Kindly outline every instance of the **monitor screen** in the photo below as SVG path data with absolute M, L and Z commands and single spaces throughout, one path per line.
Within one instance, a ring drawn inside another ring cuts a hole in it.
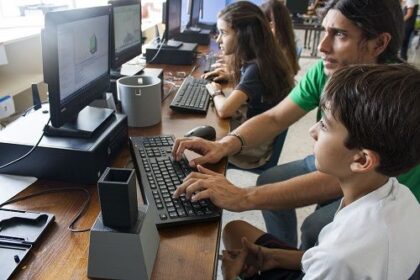
M 44 79 L 48 86 L 50 106 L 51 124 L 55 127 L 61 127 L 64 123 L 73 121 L 82 109 L 95 99 L 100 97 L 107 89 L 109 85 L 109 7 L 105 6 L 47 13 L 45 17 L 45 27 L 42 37 Z
M 191 0 L 182 0 L 182 4 L 181 19 L 181 30 L 183 30 L 189 26 L 191 10 Z
M 175 37 L 180 33 L 181 23 L 181 18 L 182 0 L 167 0 L 166 3 L 166 18 L 165 22 L 166 24 L 165 31 L 165 35 L 164 35 L 166 40 L 171 39 Z
M 190 25 L 188 26 L 196 27 L 199 21 L 200 13 L 201 10 L 202 0 L 192 0 L 191 9 Z
M 117 68 L 127 61 L 141 54 L 142 41 L 141 22 L 141 4 L 137 1 L 110 1 L 112 8 L 111 44 L 111 68 Z

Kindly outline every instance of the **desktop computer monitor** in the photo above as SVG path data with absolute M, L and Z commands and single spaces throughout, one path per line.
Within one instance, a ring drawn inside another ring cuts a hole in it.
M 45 27 L 42 34 L 42 45 L 44 80 L 48 85 L 51 123 L 53 127 L 57 128 L 69 123 L 79 122 L 79 112 L 94 100 L 100 97 L 108 89 L 110 80 L 109 73 L 110 68 L 109 57 L 109 28 L 110 10 L 109 6 L 96 7 L 61 11 L 52 12 L 45 14 Z
M 286 2 L 286 6 L 294 19 L 296 19 L 297 18 L 299 14 L 303 14 L 307 11 L 309 3 L 309 0 L 287 0 Z
M 141 54 L 142 50 L 141 13 L 141 6 L 139 1 L 135 0 L 117 0 L 108 2 L 111 6 L 111 27 L 110 31 L 111 37 L 111 46 L 110 50 L 111 58 L 111 68 L 116 69 L 120 68 L 122 64 Z
M 195 27 L 198 25 L 201 11 L 202 11 L 202 4 L 203 6 L 202 0 L 192 0 L 191 5 L 191 11 L 189 27 Z
M 182 0 L 168 0 L 166 1 L 165 22 L 166 26 L 165 28 L 164 39 L 167 40 L 174 38 L 180 33 L 181 25 L 181 18 Z

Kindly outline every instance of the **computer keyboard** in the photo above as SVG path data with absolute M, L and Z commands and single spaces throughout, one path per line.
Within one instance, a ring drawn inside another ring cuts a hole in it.
M 210 103 L 210 96 L 205 86 L 210 81 L 203 79 L 198 79 L 191 76 L 187 76 L 184 80 L 177 92 L 173 100 L 170 105 L 170 108 L 175 111 L 183 112 L 200 113 L 206 113 Z
M 220 219 L 221 215 L 221 210 L 212 204 L 210 200 L 202 200 L 198 202 L 192 202 L 183 195 L 176 199 L 172 199 L 172 195 L 176 188 L 192 170 L 185 158 L 178 162 L 173 160 L 171 153 L 172 146 L 174 142 L 174 137 L 170 135 L 163 135 L 161 136 L 137 137 L 130 137 L 130 146 L 137 175 L 142 194 L 146 196 L 146 200 L 149 206 L 153 208 L 155 213 L 155 223 L 158 228 L 163 227 L 180 225 L 184 224 L 202 222 Z
M 215 55 L 211 55 L 207 57 L 206 58 L 204 62 L 203 72 L 206 73 L 211 71 L 214 69 L 211 66 L 217 61 L 218 57 Z

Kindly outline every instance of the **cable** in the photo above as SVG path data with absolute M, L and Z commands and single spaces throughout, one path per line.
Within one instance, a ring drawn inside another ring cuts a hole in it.
M 38 140 L 37 142 L 27 153 L 20 157 L 12 161 L 1 166 L 0 165 L 0 169 L 6 168 L 7 167 L 20 161 L 28 156 L 36 149 L 43 138 L 45 134 L 45 132 L 43 132 L 41 136 Z M 50 119 L 49 119 L 46 125 L 48 125 L 50 121 Z
M 148 62 L 146 63 L 149 64 L 154 61 L 160 52 L 162 47 L 163 47 L 165 39 L 163 35 L 162 39 L 163 39 L 161 43 L 160 41 L 160 45 L 154 57 Z
M 34 197 L 46 194 L 62 192 L 73 191 L 83 191 L 86 195 L 86 199 L 81 208 L 78 212 L 75 217 L 71 222 L 68 228 L 71 232 L 77 232 L 75 233 L 90 231 L 90 228 L 84 229 L 74 229 L 73 227 L 75 223 L 79 220 L 81 216 L 86 210 L 91 198 L 89 191 L 83 188 L 79 188 L 75 187 L 77 188 L 70 188 L 50 189 L 46 190 L 35 193 L 25 196 L 17 198 L 11 199 L 1 204 L 0 203 L 0 208 L 6 205 L 20 201 L 21 201 Z

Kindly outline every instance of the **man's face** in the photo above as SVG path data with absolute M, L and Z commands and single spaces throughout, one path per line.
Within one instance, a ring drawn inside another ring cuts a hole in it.
M 377 55 L 373 50 L 376 39 L 368 40 L 363 39 L 362 30 L 354 24 L 339 11 L 335 9 L 329 10 L 322 23 L 325 30 L 325 33 L 318 46 L 318 49 L 324 62 L 324 70 L 326 75 L 329 76 L 335 72 L 335 71 L 343 66 L 360 63 L 376 63 Z
M 344 143 L 348 135 L 348 131 L 343 124 L 335 119 L 331 114 L 329 110 L 325 110 L 324 114 L 320 121 L 312 126 L 309 131 L 310 135 L 315 141 L 314 147 L 315 163 L 318 170 L 327 174 L 335 176 L 339 178 L 343 178 L 350 174 L 350 167 L 356 150 L 351 150 L 345 147 Z
M 224 55 L 229 55 L 234 53 L 236 37 L 235 35 L 235 31 L 231 28 L 227 22 L 222 19 L 218 19 L 217 21 L 217 25 L 219 32 L 219 36 L 218 36 L 216 41 L 219 45 Z

